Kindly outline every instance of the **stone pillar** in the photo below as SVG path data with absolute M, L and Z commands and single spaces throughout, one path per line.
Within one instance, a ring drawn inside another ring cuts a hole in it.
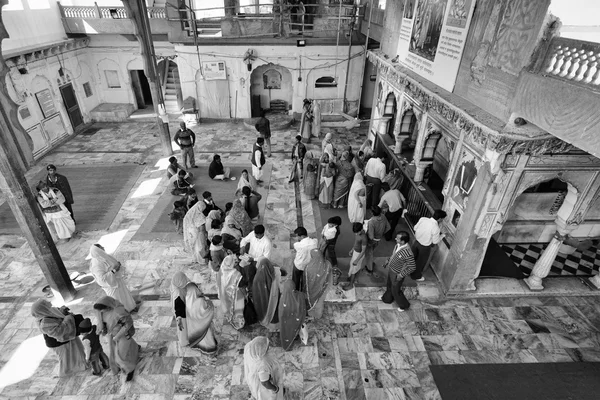
M 419 162 L 414 164 L 416 168 L 414 178 L 413 177 L 414 182 L 418 183 L 423 181 L 424 175 L 425 170 L 429 163 L 425 163 Z
M 25 177 L 25 169 L 18 150 L 16 137 L 26 135 L 17 118 L 17 109 L 16 105 L 9 96 L 5 79 L 9 69 L 0 54 L 0 189 L 6 195 L 7 201 L 48 283 L 53 290 L 62 296 L 64 301 L 69 301 L 73 299 L 75 292 L 67 271 L 63 263 L 45 222 L 41 211 Z M 3 21 L 0 14 L 0 42 L 8 37 Z M 7 4 L 7 0 L 0 0 L 0 13 L 3 6 Z
M 401 135 L 401 131 L 402 121 L 404 113 L 404 93 L 401 93 L 399 101 L 396 103 L 399 105 L 398 109 L 396 113 L 396 118 L 393 133 L 396 143 L 395 142 L 394 154 L 401 154 L 402 150 L 402 144 L 403 140 L 407 138 L 407 135 Z
M 543 290 L 542 279 L 547 276 L 563 242 L 567 235 L 574 230 L 577 225 L 573 223 L 567 223 L 567 221 L 573 211 L 578 197 L 576 189 L 569 183 L 567 194 L 564 201 L 557 214 L 556 223 L 557 229 L 551 241 L 538 260 L 537 260 L 529 277 L 524 280 L 530 290 L 537 291 Z

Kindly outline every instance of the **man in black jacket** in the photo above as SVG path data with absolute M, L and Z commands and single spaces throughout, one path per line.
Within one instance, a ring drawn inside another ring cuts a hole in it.
M 214 180 L 228 180 L 230 176 L 230 167 L 225 168 L 223 167 L 220 156 L 218 154 L 214 154 L 213 160 L 209 166 L 209 170 L 208 173 L 210 178 Z
M 52 188 L 57 188 L 64 195 L 65 199 L 64 205 L 70 213 L 73 220 L 75 222 L 74 214 L 72 209 L 72 205 L 74 202 L 73 198 L 73 194 L 69 183 L 66 177 L 56 172 L 57 170 L 56 166 L 50 163 L 47 167 L 47 172 L 48 172 L 46 180 L 47 185 Z

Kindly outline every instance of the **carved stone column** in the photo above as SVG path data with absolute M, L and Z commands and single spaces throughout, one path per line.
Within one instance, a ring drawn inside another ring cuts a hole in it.
M 576 228 L 578 222 L 568 223 L 567 220 L 573 211 L 578 197 L 576 189 L 569 183 L 567 195 L 557 214 L 556 223 L 557 229 L 551 241 L 536 262 L 529 277 L 524 280 L 530 290 L 536 291 L 543 290 L 542 279 L 546 277 L 549 273 L 552 265 L 566 236 Z
M 425 170 L 429 163 L 425 163 L 419 162 L 414 164 L 416 168 L 414 178 L 413 177 L 414 182 L 418 183 L 423 181 L 424 175 Z

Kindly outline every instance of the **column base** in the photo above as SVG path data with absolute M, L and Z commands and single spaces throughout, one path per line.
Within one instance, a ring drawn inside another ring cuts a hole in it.
M 584 278 L 583 281 L 590 289 L 595 290 L 600 290 L 600 274 L 598 274 L 590 278 Z
M 539 283 L 536 279 L 534 279 L 533 280 L 531 276 L 523 280 L 524 282 L 528 287 L 531 291 L 540 291 L 544 290 L 544 288 L 541 283 L 541 279 Z

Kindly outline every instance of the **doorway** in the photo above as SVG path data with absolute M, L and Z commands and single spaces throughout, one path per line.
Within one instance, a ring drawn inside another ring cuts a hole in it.
M 287 68 L 274 64 L 266 64 L 258 67 L 253 70 L 251 74 L 251 79 L 250 92 L 251 98 L 256 98 L 257 95 L 260 100 L 260 108 L 264 110 L 276 110 L 286 113 L 290 110 L 293 98 L 293 92 L 292 77 L 290 72 Z
M 83 119 L 72 84 L 70 83 L 60 87 L 60 92 L 72 126 L 74 131 L 75 129 L 83 124 Z
M 148 106 L 154 105 L 153 104 L 150 87 L 147 79 L 143 70 L 129 70 L 130 75 L 132 87 L 136 100 L 138 109 L 144 109 Z
M 389 93 L 385 101 L 383 117 L 387 117 L 391 119 L 387 122 L 386 132 L 388 136 L 395 140 L 394 132 L 395 122 L 396 120 L 397 104 L 395 96 L 393 93 Z

